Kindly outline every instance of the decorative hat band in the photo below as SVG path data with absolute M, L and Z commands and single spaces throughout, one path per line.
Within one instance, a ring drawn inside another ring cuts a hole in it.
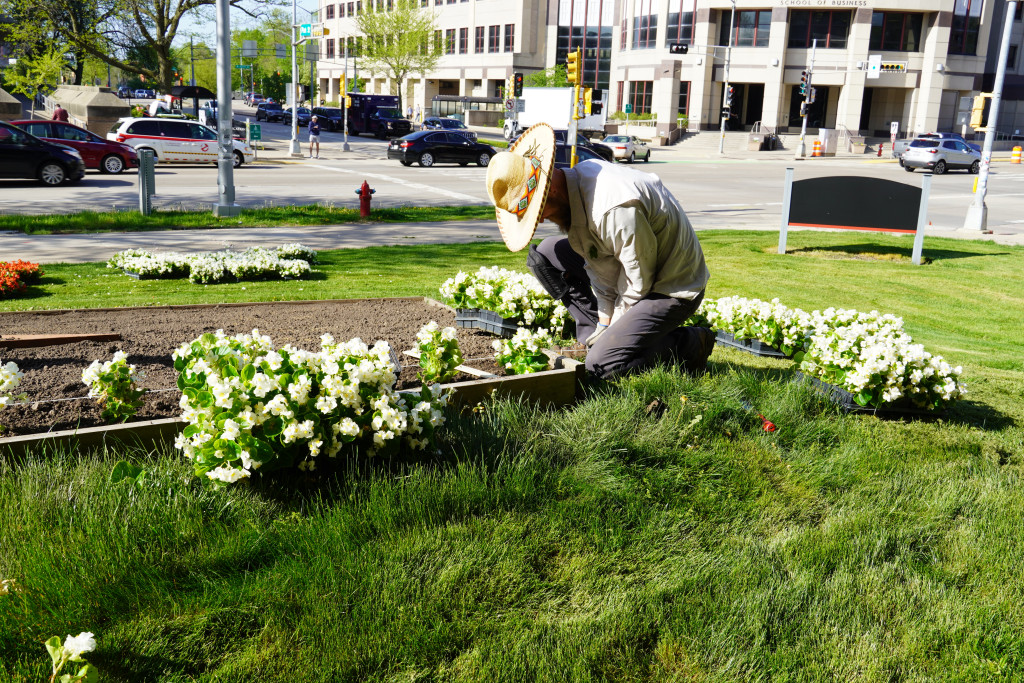
M 531 164 L 531 170 L 522 196 L 516 205 L 511 208 L 510 212 L 514 213 L 521 218 L 527 209 L 539 184 L 539 180 L 541 171 L 541 161 L 538 157 L 530 155 L 525 157 Z

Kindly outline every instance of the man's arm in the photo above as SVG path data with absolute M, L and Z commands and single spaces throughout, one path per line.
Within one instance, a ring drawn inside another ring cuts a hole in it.
M 633 206 L 619 206 L 606 213 L 603 219 L 601 229 L 611 246 L 616 259 L 621 267 L 625 282 L 624 288 L 617 292 L 617 299 L 624 309 L 632 307 L 649 293 L 654 282 L 658 252 L 657 240 L 645 214 Z

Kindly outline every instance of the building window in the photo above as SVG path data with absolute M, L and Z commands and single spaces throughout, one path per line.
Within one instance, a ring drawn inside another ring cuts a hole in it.
M 442 39 L 442 30 L 434 30 L 434 38 L 433 42 L 435 49 L 439 49 L 443 54 L 444 50 Z
M 790 13 L 788 48 L 810 48 L 816 39 L 818 48 L 846 49 L 847 41 L 851 19 L 851 13 L 847 11 L 825 11 L 795 10 Z
M 514 24 L 506 24 L 504 34 L 504 52 L 514 52 Z
M 653 91 L 653 81 L 631 81 L 629 84 L 629 97 L 628 101 L 632 106 L 633 114 L 647 114 L 651 113 L 651 107 Z
M 983 5 L 983 0 L 955 0 L 954 10 L 951 28 L 948 52 L 953 54 L 976 55 Z
M 731 35 L 733 46 L 744 47 L 767 47 L 769 43 L 771 20 L 771 10 L 744 10 L 735 12 L 735 21 Z M 721 10 L 721 20 L 720 45 L 730 45 L 730 30 L 727 22 L 732 10 Z
M 499 52 L 500 46 L 500 25 L 493 25 L 488 28 L 488 52 L 493 53 Z
M 1015 70 L 1015 66 L 1017 61 L 1018 47 L 1017 45 L 1011 45 L 1008 52 L 1006 65 L 1007 69 L 1012 71 Z
M 679 0 L 677 11 L 671 11 L 674 0 L 670 4 L 670 10 L 666 27 L 666 46 L 678 42 L 690 44 L 693 42 L 694 28 L 694 19 L 696 0 Z
M 456 4 L 457 0 L 447 0 L 446 4 Z
M 326 58 L 331 59 L 335 58 L 335 39 L 326 39 Z
M 886 12 L 874 12 L 872 18 L 872 25 L 869 45 L 869 49 L 879 50 L 917 52 L 921 49 L 922 14 L 918 13 Z
M 687 116 L 689 107 L 690 82 L 686 81 L 682 81 L 680 84 L 680 88 L 677 112 L 677 117 Z
M 325 6 L 325 18 L 329 20 L 330 19 L 334 19 L 335 15 L 335 4 L 330 4 Z
M 622 6 L 622 14 L 620 18 L 620 50 L 625 50 L 628 43 L 628 27 L 629 23 L 627 20 L 627 13 L 628 3 L 623 1 Z
M 348 10 L 348 14 L 349 16 L 353 16 L 355 11 L 355 3 L 353 2 L 348 2 L 347 5 Z
M 456 50 L 455 35 L 455 29 L 447 29 L 445 32 L 445 54 L 455 54 Z
M 459 28 L 459 54 L 467 54 L 469 49 L 468 28 Z
M 632 48 L 637 50 L 657 47 L 657 15 L 653 10 L 652 4 L 653 0 L 636 0 L 634 6 Z
M 344 18 L 346 15 L 346 7 L 345 3 L 339 3 L 338 8 L 339 19 L 340 18 Z
M 609 0 L 559 0 L 555 63 L 564 65 L 568 52 L 582 48 L 581 77 L 584 85 L 603 91 L 608 91 L 609 86 L 612 48 L 616 22 L 613 3 Z M 610 95 L 604 99 L 606 103 L 610 102 Z
M 475 27 L 475 46 L 474 53 L 483 53 L 485 50 L 485 27 Z

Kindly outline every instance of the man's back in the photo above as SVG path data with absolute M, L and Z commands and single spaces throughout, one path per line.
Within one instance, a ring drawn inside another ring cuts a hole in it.
M 66 110 L 59 105 L 58 104 L 53 113 L 53 120 L 64 122 L 68 122 L 69 118 Z

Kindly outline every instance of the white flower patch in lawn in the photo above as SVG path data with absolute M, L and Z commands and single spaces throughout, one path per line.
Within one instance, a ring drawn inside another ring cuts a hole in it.
M 241 252 L 222 251 L 205 253 L 185 254 L 172 252 L 156 253 L 136 249 L 119 252 L 108 261 L 107 267 L 120 269 L 140 277 L 187 277 L 193 283 L 209 284 L 232 280 L 252 280 L 281 278 L 294 279 L 306 277 L 312 273 L 311 263 L 315 262 L 317 252 L 300 244 L 294 243 L 273 249 L 254 247 Z

